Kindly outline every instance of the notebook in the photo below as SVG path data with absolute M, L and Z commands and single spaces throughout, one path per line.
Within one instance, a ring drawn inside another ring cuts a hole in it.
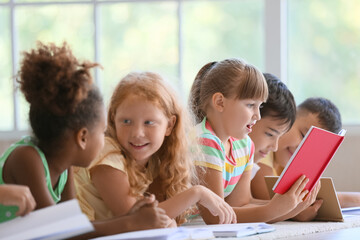
M 97 238 L 95 240 L 111 240 L 113 239 L 122 240 L 171 240 L 208 239 L 233 237 L 235 238 L 270 232 L 275 230 L 274 226 L 261 222 L 257 223 L 249 223 L 227 224 L 201 225 L 196 225 L 174 228 L 168 228 L 156 229 L 137 231 L 119 234 Z
M 253 223 L 248 223 L 226 224 L 205 225 L 201 226 L 194 226 L 195 229 L 206 229 L 211 230 L 214 235 L 214 237 L 219 238 L 225 238 L 229 237 L 236 238 L 248 236 L 270 232 L 275 231 L 275 229 L 272 225 L 264 223 L 265 222 L 257 222 Z M 189 226 L 186 228 L 193 228 L 193 226 Z
M 40 239 L 44 240 L 57 239 L 63 239 L 89 232 L 94 230 L 92 225 L 86 216 L 82 213 L 77 201 L 74 199 L 59 204 L 34 211 L 23 217 L 16 217 L 16 218 L 0 224 L 0 240 L 4 239 L 8 240 L 29 239 Z
M 327 177 L 320 178 L 321 183 L 321 187 L 318 194 L 317 199 L 323 199 L 322 205 L 318 211 L 318 213 L 315 219 L 321 221 L 326 221 L 343 222 L 344 219 L 340 205 L 337 197 L 335 188 L 331 177 Z M 278 178 L 277 176 L 265 176 L 265 180 L 270 197 L 272 198 L 275 193 L 274 193 L 272 189 L 274 185 Z
M 288 191 L 288 190 L 298 179 L 301 175 L 305 175 L 309 180 L 304 189 L 311 191 L 318 180 L 321 176 L 344 139 L 345 130 L 342 130 L 339 134 L 335 134 L 326 130 L 312 126 L 307 133 L 291 157 L 273 188 L 274 192 L 282 194 Z
M 17 210 L 18 212 L 18 207 L 16 206 L 5 206 L 1 204 L 0 205 L 0 223 L 8 221 L 17 217 L 16 214 Z
M 214 237 L 213 233 L 209 230 L 205 229 L 188 229 L 184 227 L 179 227 L 175 228 L 165 228 L 145 230 L 122 233 L 103 237 L 92 239 L 95 240 L 175 240 L 196 239 L 213 239 Z

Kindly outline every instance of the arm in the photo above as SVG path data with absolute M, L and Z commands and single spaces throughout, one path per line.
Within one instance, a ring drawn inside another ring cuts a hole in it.
M 105 165 L 100 165 L 93 168 L 91 172 L 91 176 L 95 186 L 106 204 L 115 216 L 125 215 L 135 203 L 136 199 L 129 195 L 130 187 L 127 176 L 124 172 Z M 160 203 L 159 207 L 165 210 L 166 214 L 172 219 L 176 217 L 190 207 L 198 203 L 199 203 L 210 209 L 215 215 L 219 215 L 220 219 L 229 224 L 235 216 L 231 214 L 231 208 L 221 199 L 206 189 L 200 186 L 196 186 L 176 195 L 171 198 Z M 113 184 L 108 184 L 110 182 Z
M 167 214 L 170 218 L 174 218 L 179 215 L 187 209 L 197 203 L 201 205 L 203 209 L 206 209 L 209 214 L 217 218 L 217 223 L 223 224 L 236 223 L 236 219 L 235 214 L 231 207 L 221 198 L 208 189 L 202 186 L 198 185 L 184 191 L 178 194 L 167 200 L 160 203 L 159 206 L 165 210 Z
M 264 164 L 260 163 L 258 163 L 258 164 L 260 168 L 253 179 L 251 181 L 251 192 L 253 197 L 257 199 L 271 200 L 270 199 L 270 198 L 266 184 L 264 178 L 266 176 L 273 176 L 273 172 L 272 168 Z
M 74 182 L 74 176 L 73 169 L 71 166 L 68 170 L 68 176 L 67 181 L 61 196 L 61 202 L 67 201 L 75 198 L 76 196 L 76 192 Z
M 7 183 L 11 183 L 15 184 L 28 186 L 35 200 L 36 204 L 36 209 L 40 209 L 49 206 L 54 205 L 55 203 L 52 198 L 47 187 L 45 179 L 45 173 L 41 158 L 35 149 L 31 147 L 25 146 L 23 147 L 19 147 L 12 152 L 8 158 L 4 166 L 3 173 L 4 181 Z
M 91 169 L 90 173 L 92 181 L 93 182 L 101 197 L 104 201 L 106 205 L 112 212 L 116 216 L 122 216 L 126 214 L 136 202 L 136 198 L 130 195 L 130 184 L 128 180 L 128 176 L 123 171 L 114 168 L 107 165 L 97 165 Z
M 340 205 L 342 208 L 351 207 L 359 207 L 360 205 L 360 192 L 337 192 L 338 200 L 339 198 Z
M 162 228 L 167 226 L 171 220 L 166 215 L 164 210 L 158 207 L 154 195 L 138 200 L 130 210 L 125 216 L 117 217 L 111 219 L 98 221 L 92 221 L 95 231 L 72 238 L 73 239 L 88 239 L 96 237 L 121 233 L 133 231 L 150 229 L 157 228 Z
M 12 184 L 6 184 L 4 185 L 0 185 L 0 204 L 7 205 L 13 205 L 18 206 L 19 209 L 16 214 L 18 216 L 23 216 L 27 214 L 33 210 L 35 208 L 36 204 L 34 199 L 28 187 L 27 186 L 23 186 Z
M 260 221 L 269 222 L 279 216 L 287 214 L 289 212 L 297 206 L 299 202 L 301 202 L 307 191 L 303 191 L 304 188 L 308 180 L 303 176 L 296 182 L 288 192 L 283 195 L 276 195 L 268 204 L 256 206 L 249 206 L 250 196 L 249 189 L 243 196 L 241 187 L 246 187 L 246 181 L 248 184 L 247 188 L 250 189 L 250 173 L 245 172 L 242 177 L 244 182 L 239 182 L 230 195 L 225 199 L 233 208 L 236 214 L 238 222 L 258 222 Z M 221 197 L 223 197 L 222 176 L 221 172 L 208 168 L 204 176 L 205 185 Z M 203 218 L 206 223 L 211 224 L 217 223 L 215 218 L 204 209 L 201 209 Z M 231 205 L 235 203 L 235 206 Z

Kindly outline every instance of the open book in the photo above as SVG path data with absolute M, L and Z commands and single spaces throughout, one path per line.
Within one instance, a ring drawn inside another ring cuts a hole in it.
M 78 200 L 71 200 L 52 206 L 34 211 L 23 217 L 18 217 L 12 220 L 0 224 L 0 239 L 12 240 L 25 239 L 62 239 L 82 234 L 88 232 L 93 231 L 93 227 L 87 217 L 82 213 L 77 201 Z
M 272 225 L 261 222 L 256 222 L 254 223 L 248 223 L 226 224 L 205 225 L 201 226 L 189 226 L 186 228 L 195 229 L 205 229 L 209 230 L 213 233 L 214 237 L 220 238 L 231 237 L 236 238 L 254 235 L 264 233 L 275 231 L 275 229 Z
M 324 171 L 337 150 L 344 139 L 345 130 L 342 130 L 339 134 L 335 134 L 326 130 L 312 126 L 307 133 L 291 157 L 273 188 L 273 192 L 282 194 L 288 191 L 288 190 L 301 175 L 305 175 L 310 180 L 305 187 L 310 192 Z
M 241 237 L 274 231 L 275 229 L 274 227 L 268 224 L 260 222 L 261 223 L 250 223 L 228 224 L 202 225 L 197 225 L 174 228 L 153 229 L 149 230 L 137 231 L 132 232 L 113 235 L 104 237 L 96 238 L 96 240 L 126 240 L 174 240 L 197 239 L 213 239 L 216 237 Z

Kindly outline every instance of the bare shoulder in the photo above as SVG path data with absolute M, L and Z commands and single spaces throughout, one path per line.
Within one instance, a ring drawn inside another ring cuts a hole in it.
M 16 183 L 16 178 L 21 175 L 25 172 L 30 172 L 37 173 L 41 171 L 43 174 L 43 166 L 40 155 L 34 147 L 28 146 L 19 146 L 11 153 L 5 163 L 4 168 L 4 180 L 8 180 L 8 181 Z

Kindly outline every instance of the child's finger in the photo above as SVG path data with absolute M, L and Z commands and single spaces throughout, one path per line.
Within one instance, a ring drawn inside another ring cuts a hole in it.
M 35 209 L 36 203 L 32 195 L 30 193 L 27 197 L 25 209 L 24 210 L 21 214 L 21 216 L 23 216 L 31 212 L 31 211 Z M 20 212 L 18 216 L 18 212 L 17 215 L 18 217 L 20 214 Z
M 299 195 L 304 189 L 306 185 L 309 181 L 310 180 L 303 175 L 305 177 L 303 178 L 300 177 L 297 182 L 301 179 L 303 179 L 300 182 L 300 183 L 296 189 L 295 192 L 296 195 Z
M 300 195 L 299 194 L 299 198 L 301 199 L 302 202 L 305 197 L 306 195 L 307 194 L 310 192 L 308 190 L 303 190 L 305 191 L 302 191 Z
M 296 193 L 296 192 L 299 188 L 299 187 L 305 178 L 305 175 L 303 175 L 299 177 L 291 187 L 288 191 L 288 192 L 292 192 Z
M 151 196 L 147 196 L 137 201 L 132 207 L 129 211 L 129 215 L 130 214 L 136 211 L 142 207 L 146 205 L 154 205 L 156 208 L 157 204 L 154 196 L 153 195 Z
M 144 201 L 148 204 L 153 203 L 155 200 L 155 196 L 154 194 L 146 193 L 148 192 L 144 193 Z
M 317 199 L 319 200 L 316 200 L 312 206 L 315 210 L 317 212 L 322 205 L 323 201 L 322 199 Z
M 224 204 L 225 212 L 226 215 L 225 224 L 227 224 L 231 223 L 232 219 L 232 215 L 230 210 L 229 207 Z
M 217 215 L 219 218 L 219 224 L 224 224 L 225 219 L 225 215 L 222 208 L 219 208 L 218 215 Z
M 237 216 L 234 210 L 232 208 L 233 219 L 232 223 L 237 223 Z
M 230 212 L 229 217 L 230 215 L 230 219 L 229 223 L 237 223 L 237 220 L 235 212 L 231 206 L 229 204 L 228 207 Z

